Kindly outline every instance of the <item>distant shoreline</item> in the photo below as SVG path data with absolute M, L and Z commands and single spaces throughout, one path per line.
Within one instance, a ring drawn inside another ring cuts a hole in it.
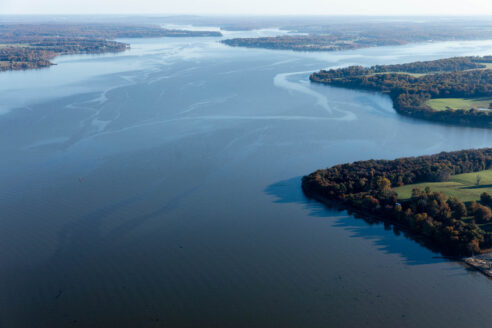
M 219 37 L 223 35 L 220 31 L 184 30 L 178 30 L 164 29 L 158 26 L 144 25 L 82 24 L 0 24 L 0 72 L 7 71 L 37 69 L 53 66 L 52 60 L 59 55 L 119 53 L 130 49 L 130 45 L 125 43 L 113 40 L 124 38 L 169 37 Z

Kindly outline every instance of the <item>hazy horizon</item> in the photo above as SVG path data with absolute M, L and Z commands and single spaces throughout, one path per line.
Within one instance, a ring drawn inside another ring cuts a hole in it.
M 212 0 L 206 1 L 192 0 L 172 1 L 142 0 L 137 2 L 129 0 L 87 0 L 82 2 L 77 0 L 48 0 L 44 1 L 26 0 L 3 0 L 0 4 L 0 14 L 5 15 L 68 15 L 72 14 L 83 15 L 103 14 L 168 15 L 238 15 L 242 16 L 253 15 L 281 16 L 290 15 L 321 16 L 343 16 L 350 15 L 373 16 L 485 16 L 492 15 L 492 2 L 484 0 L 470 0 L 466 2 L 454 0 L 448 1 L 443 0 L 429 1 L 424 0 L 404 1 L 375 0 L 370 2 L 359 0 L 334 0 L 330 1 L 306 0 L 302 2 L 291 0 L 282 1 L 278 0 L 269 1 L 267 5 L 263 0 Z
M 148 17 L 169 17 L 178 16 L 185 17 L 222 17 L 239 18 L 250 17 L 267 17 L 304 18 L 312 18 L 335 17 L 339 18 L 346 17 L 388 18 L 430 18 L 434 17 L 439 18 L 469 18 L 476 17 L 485 18 L 492 17 L 492 13 L 482 14 L 423 14 L 419 15 L 413 14 L 404 15 L 394 14 L 341 14 L 301 14 L 297 15 L 293 14 L 284 14 L 280 13 L 276 14 L 247 13 L 243 14 L 229 13 L 172 13 L 168 12 L 154 13 L 146 12 L 138 13 L 124 13 L 97 12 L 93 13 L 0 13 L 0 17 L 3 16 L 82 16 L 114 16 L 137 17 L 143 16 Z

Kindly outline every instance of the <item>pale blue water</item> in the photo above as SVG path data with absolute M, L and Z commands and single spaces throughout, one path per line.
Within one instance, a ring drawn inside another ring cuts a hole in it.
M 314 170 L 339 163 L 372 158 L 392 158 L 491 145 L 492 131 L 474 128 L 450 127 L 402 118 L 393 111 L 390 99 L 381 95 L 309 84 L 308 73 L 322 68 L 358 64 L 398 63 L 463 55 L 492 54 L 492 42 L 455 42 L 366 49 L 356 51 L 318 54 L 232 48 L 217 43 L 216 39 L 162 39 L 128 40 L 134 49 L 119 55 L 59 57 L 50 69 L 0 74 L 0 255 L 0 327 L 444 327 L 487 327 L 492 321 L 492 281 L 436 254 L 381 224 L 370 224 L 306 199 L 300 189 L 300 177 Z

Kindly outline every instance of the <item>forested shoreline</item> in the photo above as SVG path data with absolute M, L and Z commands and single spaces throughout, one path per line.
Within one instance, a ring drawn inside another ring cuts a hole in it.
M 395 46 L 407 43 L 393 39 L 374 38 L 362 39 L 355 41 L 350 37 L 335 35 L 306 35 L 294 36 L 290 35 L 288 36 L 265 37 L 245 38 L 236 38 L 223 40 L 222 43 L 234 47 L 261 48 L 280 50 L 304 51 L 308 52 L 313 51 L 331 51 L 354 50 L 362 48 L 381 46 Z
M 484 57 L 459 57 L 439 60 L 396 65 L 380 65 L 367 68 L 360 66 L 351 66 L 346 68 L 325 70 L 312 74 L 309 79 L 313 82 L 349 88 L 378 91 L 389 95 L 393 101 L 395 110 L 399 113 L 407 116 L 450 124 L 488 127 L 492 127 L 492 115 L 491 111 L 472 109 L 456 110 L 451 108 L 441 111 L 437 111 L 426 105 L 426 101 L 437 98 L 451 98 L 462 97 L 467 98 L 492 97 L 492 70 L 486 65 L 492 63 L 492 55 Z
M 492 232 L 483 230 L 482 227 L 489 224 L 492 219 L 491 209 L 492 199 L 487 193 L 483 194 L 480 201 L 465 203 L 455 197 L 449 197 L 439 192 L 435 192 L 427 188 L 423 190 L 414 189 L 411 199 L 400 200 L 392 188 L 414 183 L 434 181 L 446 181 L 451 175 L 481 171 L 492 168 L 492 148 L 473 150 L 466 150 L 454 152 L 443 152 L 437 155 L 403 158 L 392 160 L 370 160 L 338 165 L 311 173 L 302 179 L 302 188 L 307 195 L 327 203 L 334 202 L 367 216 L 374 217 L 404 227 L 417 236 L 423 238 L 430 244 L 437 247 L 443 254 L 460 256 L 475 253 L 488 252 L 492 246 Z
M 111 40 L 119 38 L 169 37 L 196 37 L 221 36 L 221 32 L 213 31 L 189 31 L 164 29 L 158 26 L 144 25 L 86 24 L 0 24 L 0 71 L 19 70 L 48 67 L 52 65 L 51 60 L 59 55 L 72 54 L 97 54 L 123 52 L 131 47 L 125 43 Z

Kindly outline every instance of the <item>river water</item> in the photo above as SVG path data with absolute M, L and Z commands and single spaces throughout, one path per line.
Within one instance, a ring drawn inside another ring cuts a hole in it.
M 350 161 L 436 153 L 440 151 L 491 146 L 491 130 L 445 126 L 397 116 L 388 97 L 377 94 L 309 84 L 308 74 L 321 68 L 408 62 L 462 55 L 492 54 L 492 41 L 434 43 L 327 53 L 304 53 L 226 47 L 213 38 L 164 38 L 129 40 L 132 50 L 116 55 L 58 57 L 50 69 L 0 73 L 0 327 L 420 327 L 487 327 L 492 321 L 492 281 L 458 263 L 446 259 L 383 224 L 372 224 L 305 198 L 300 189 L 301 176 L 319 168 Z M 265 36 L 279 31 L 261 31 Z

